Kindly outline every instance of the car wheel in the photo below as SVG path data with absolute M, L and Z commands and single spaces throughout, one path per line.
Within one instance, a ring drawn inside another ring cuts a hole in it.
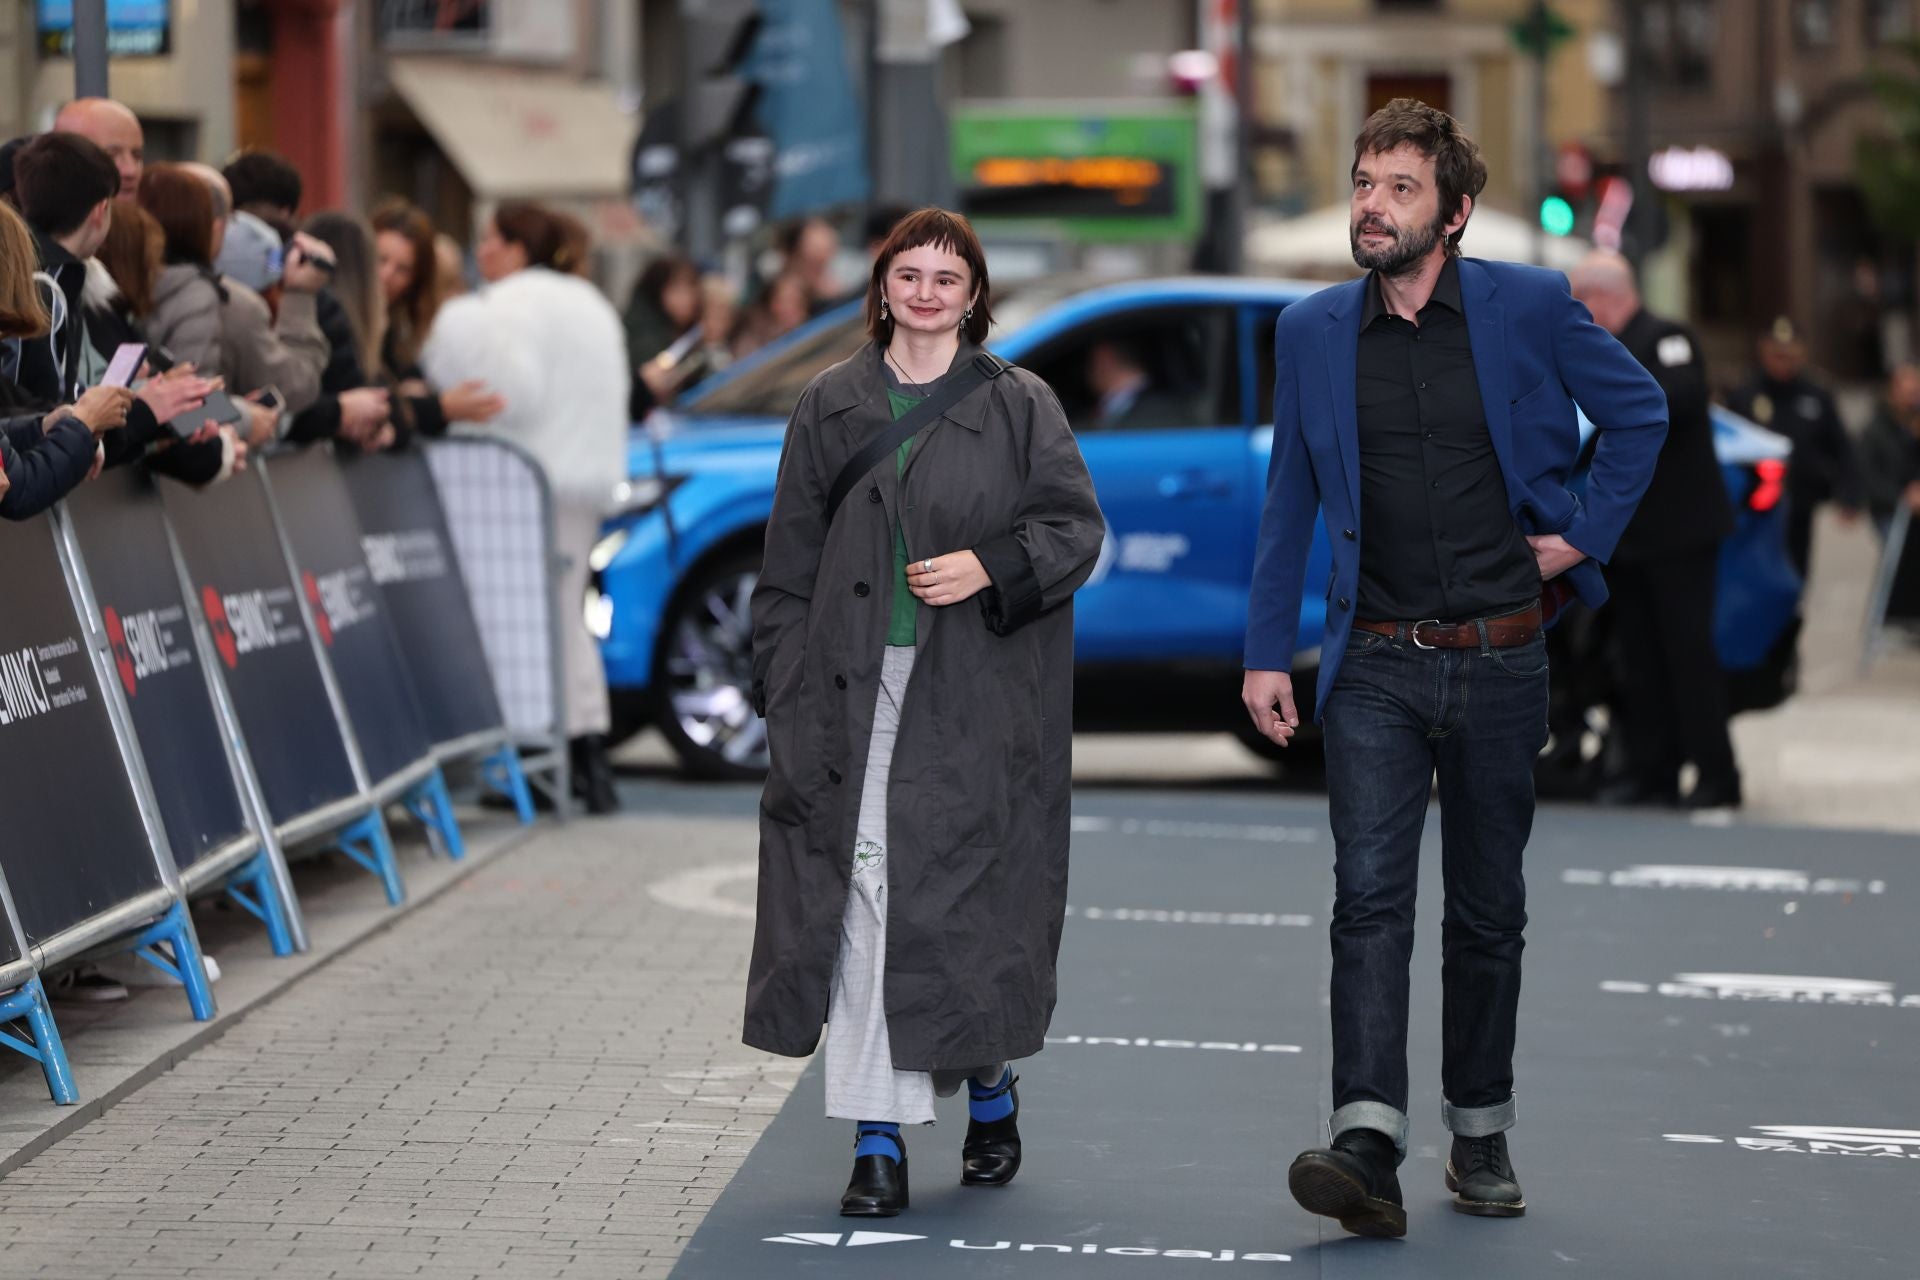
M 675 595 L 662 626 L 654 683 L 658 698 L 657 722 L 688 775 L 716 780 L 753 780 L 766 774 L 768 749 L 765 724 L 751 706 L 752 666 L 751 596 L 759 575 L 761 556 L 757 548 L 721 556 L 698 567 Z

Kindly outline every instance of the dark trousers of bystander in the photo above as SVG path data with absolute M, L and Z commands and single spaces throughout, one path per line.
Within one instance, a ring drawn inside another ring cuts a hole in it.
M 1333 1133 L 1360 1126 L 1389 1133 L 1404 1158 L 1409 1086 L 1407 1052 L 1411 952 L 1421 839 L 1433 780 L 1438 777 L 1445 898 L 1443 914 L 1443 1115 L 1451 1132 L 1470 1137 L 1502 1132 L 1513 1124 L 1513 1057 L 1526 917 L 1522 862 L 1535 811 L 1534 764 L 1547 739 L 1548 663 L 1544 637 L 1509 648 L 1421 649 L 1403 624 L 1397 636 L 1353 633 L 1325 712 L 1325 748 L 1337 888 L 1332 923 Z
M 1644 794 L 1676 798 L 1681 764 L 1691 761 L 1699 771 L 1698 787 L 1709 793 L 1737 789 L 1738 773 L 1728 729 L 1728 695 L 1714 640 L 1714 614 L 1719 543 L 1646 561 L 1617 562 L 1609 567 L 1610 606 L 1614 611 L 1613 637 L 1619 658 L 1621 681 L 1618 712 L 1629 777 Z

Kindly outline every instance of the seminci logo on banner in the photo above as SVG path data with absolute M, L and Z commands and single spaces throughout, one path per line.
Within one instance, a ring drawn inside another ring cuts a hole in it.
M 83 666 L 86 660 L 78 640 L 69 637 L 46 645 L 25 647 L 0 653 L 0 727 L 40 717 L 62 708 L 89 700 L 85 683 L 68 681 L 61 664 L 70 659 Z
M 216 649 L 226 667 L 234 669 L 243 655 L 298 642 L 304 635 L 291 588 L 258 589 L 222 594 L 210 585 L 202 588 L 202 605 Z
M 160 609 L 141 610 L 124 616 L 110 606 L 103 609 L 103 619 L 120 681 L 129 698 L 137 696 L 140 682 L 168 671 L 192 665 L 192 653 L 186 637 L 185 609 L 176 605 Z

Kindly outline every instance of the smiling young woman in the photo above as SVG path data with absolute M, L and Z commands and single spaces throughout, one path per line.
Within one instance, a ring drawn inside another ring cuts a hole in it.
M 854 1173 L 840 1205 L 844 1216 L 893 1217 L 909 1204 L 902 1125 L 932 1123 L 935 1097 L 970 1085 L 961 1182 L 1003 1186 L 1021 1164 L 1012 1061 L 1040 1050 L 1053 1006 L 1068 857 L 1073 594 L 1092 571 L 1105 531 L 1085 466 L 1055 397 L 1039 378 L 985 356 L 990 288 L 984 252 L 964 217 L 928 208 L 901 220 L 879 252 L 867 292 L 868 345 L 809 384 L 790 421 L 753 609 L 755 702 L 767 719 L 771 769 L 762 799 L 758 917 L 744 1032 L 748 1044 L 792 1057 L 812 1054 L 825 1026 L 827 1114 L 857 1122 Z

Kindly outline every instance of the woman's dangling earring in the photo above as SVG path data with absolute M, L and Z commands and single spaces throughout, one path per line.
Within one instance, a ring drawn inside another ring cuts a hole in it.
M 970 321 L 974 313 L 974 310 L 970 305 L 963 314 L 963 321 Z
M 880 304 L 880 316 L 883 321 L 890 320 L 889 305 L 888 300 L 883 297 Z

